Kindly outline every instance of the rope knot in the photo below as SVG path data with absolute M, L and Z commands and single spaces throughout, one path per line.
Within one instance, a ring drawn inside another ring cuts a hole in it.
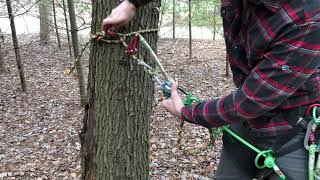
M 138 51 L 139 37 L 140 36 L 136 35 L 134 36 L 133 36 L 126 50 L 125 49 L 125 53 L 129 55 L 133 55 L 137 54 Z

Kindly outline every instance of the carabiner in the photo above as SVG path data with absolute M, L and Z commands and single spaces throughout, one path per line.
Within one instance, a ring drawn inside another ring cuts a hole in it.
M 308 151 L 310 150 L 309 141 L 309 140 L 312 141 L 313 144 L 315 140 L 314 133 L 317 128 L 317 126 L 314 121 L 311 120 L 308 124 L 307 130 L 304 140 L 304 146 Z M 315 152 L 320 152 L 320 147 L 316 147 Z

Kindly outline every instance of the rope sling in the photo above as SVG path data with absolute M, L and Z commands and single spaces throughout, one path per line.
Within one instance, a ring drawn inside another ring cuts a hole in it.
M 165 70 L 156 54 L 141 34 L 146 33 L 158 32 L 158 29 L 149 29 L 125 34 L 116 32 L 109 31 L 105 32 L 100 32 L 95 35 L 92 35 L 92 40 L 97 42 L 101 42 L 111 44 L 122 44 L 125 48 L 125 53 L 129 55 L 135 60 L 137 61 L 137 64 L 143 66 L 145 72 L 152 76 L 154 81 L 160 85 L 160 89 L 165 97 L 165 98 L 169 98 L 171 95 L 171 86 L 174 81 Z M 305 115 L 309 115 L 312 108 L 312 118 L 313 120 L 309 122 L 304 142 L 305 147 L 309 152 L 309 159 L 308 172 L 309 180 L 320 179 L 320 160 L 318 160 L 315 167 L 316 152 L 320 152 L 320 144 L 316 145 L 315 140 L 315 132 L 319 124 L 320 126 L 320 117 L 317 118 L 317 108 L 320 107 L 320 104 L 314 104 L 309 107 Z M 286 176 L 284 174 L 276 164 L 276 159 L 272 150 L 261 150 L 254 146 L 230 129 L 228 125 L 226 125 L 219 128 L 215 128 L 214 133 L 220 133 L 224 130 L 226 132 L 250 149 L 256 152 L 257 154 L 254 161 L 255 166 L 259 169 L 269 168 L 273 170 L 280 178 L 280 179 L 285 180 Z M 149 54 L 150 53 L 154 60 L 159 70 L 157 70 L 149 65 L 144 61 L 138 57 L 138 48 L 140 42 Z M 185 106 L 189 106 L 195 102 L 200 102 L 200 99 L 196 97 L 190 92 L 186 91 L 180 84 L 178 88 L 186 97 L 183 101 Z M 132 37 L 129 45 L 126 41 L 128 37 Z M 180 127 L 182 127 L 184 122 L 181 121 Z

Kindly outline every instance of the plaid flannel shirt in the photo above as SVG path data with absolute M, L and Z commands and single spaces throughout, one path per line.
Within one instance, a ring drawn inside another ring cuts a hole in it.
M 307 1 L 297 0 L 222 0 L 221 7 L 227 55 L 233 74 L 233 79 L 237 88 L 235 92 L 217 99 L 197 103 L 182 109 L 182 119 L 192 123 L 201 125 L 208 128 L 217 127 L 228 124 L 247 122 L 252 133 L 258 136 L 274 136 L 288 132 L 293 128 L 284 116 L 277 116 L 278 113 L 294 108 L 320 101 L 320 0 L 311 0 Z M 144 4 L 146 0 L 132 0 L 138 6 Z
M 288 132 L 293 128 L 289 123 L 285 116 L 277 116 L 277 113 L 285 112 L 286 110 L 313 103 L 320 100 L 320 0 L 314 0 L 307 1 L 295 0 L 286 1 L 281 0 L 222 0 L 221 13 L 223 18 L 224 32 L 227 49 L 227 59 L 230 63 L 237 91 L 221 98 L 196 104 L 182 109 L 182 115 L 184 120 L 207 127 L 218 127 L 227 124 L 243 122 L 247 122 L 253 134 L 257 136 L 276 136 Z

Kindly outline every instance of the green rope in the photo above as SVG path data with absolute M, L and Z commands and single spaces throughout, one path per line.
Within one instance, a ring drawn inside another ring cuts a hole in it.
M 272 151 L 270 150 L 262 151 L 257 148 L 245 140 L 228 128 L 228 126 L 223 126 L 222 129 L 231 135 L 243 144 L 257 153 L 259 153 L 258 154 L 255 159 L 255 166 L 260 169 L 265 168 L 273 168 L 274 170 L 279 176 L 282 180 L 285 180 L 286 178 L 285 176 L 276 165 L 275 162 L 275 158 L 272 154 Z M 262 156 L 265 158 L 264 163 L 263 165 L 258 164 L 259 160 Z
M 317 107 L 316 105 L 313 109 L 312 113 L 313 117 L 313 120 L 318 127 L 320 124 L 320 119 L 318 118 L 317 117 Z
M 320 179 L 320 159 L 318 158 L 314 172 L 314 176 L 313 174 L 314 178 L 319 179 Z
M 309 180 L 313 180 L 314 178 L 319 179 L 320 179 L 320 159 L 317 160 L 315 169 L 314 170 L 315 158 L 315 153 L 317 146 L 318 145 L 312 144 L 310 145 L 309 156 L 309 165 L 308 170 Z M 317 116 L 317 106 L 316 106 L 313 108 L 312 115 L 314 123 L 318 126 L 320 123 L 319 117 L 318 119 Z
M 273 168 L 274 171 L 279 175 L 280 179 L 285 180 L 286 178 L 284 174 L 281 171 L 276 165 L 275 160 L 275 158 L 272 153 L 274 153 L 270 150 L 262 151 L 257 148 L 256 147 L 245 140 L 231 130 L 229 129 L 228 125 L 224 126 L 220 127 L 222 128 L 213 128 L 212 133 L 212 137 L 214 134 L 214 138 L 217 138 L 222 131 L 224 130 L 240 142 L 257 153 L 258 154 L 255 159 L 255 166 L 260 169 L 267 168 Z M 194 103 L 195 102 L 200 102 L 200 99 L 197 98 L 190 93 L 189 92 L 187 99 L 184 100 L 184 105 L 187 106 L 188 106 Z M 263 165 L 261 165 L 260 166 L 259 161 L 262 157 L 264 158 Z
M 238 135 L 228 128 L 228 126 L 223 126 L 222 129 L 227 132 L 239 141 L 254 151 L 259 154 L 260 153 L 262 152 L 257 148 L 246 141 Z
M 183 102 L 185 106 L 189 106 L 195 102 L 200 102 L 200 100 L 201 99 L 197 98 L 190 93 L 189 93 L 186 99 L 183 100 Z
M 309 148 L 310 148 L 309 151 L 309 157 L 308 172 L 309 180 L 314 180 L 314 172 L 315 156 L 315 152 L 316 146 L 315 144 L 311 144 Z

